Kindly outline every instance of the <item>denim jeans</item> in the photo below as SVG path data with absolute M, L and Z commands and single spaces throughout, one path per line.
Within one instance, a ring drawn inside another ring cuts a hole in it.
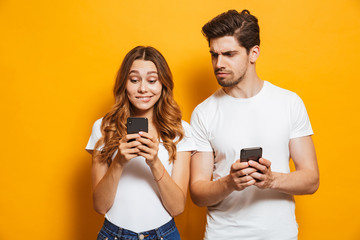
M 97 240 L 180 240 L 180 236 L 174 221 L 173 219 L 167 223 L 163 225 L 158 228 L 144 232 L 137 233 L 117 226 L 113 224 L 106 219 L 105 220 L 103 226 L 98 235 Z

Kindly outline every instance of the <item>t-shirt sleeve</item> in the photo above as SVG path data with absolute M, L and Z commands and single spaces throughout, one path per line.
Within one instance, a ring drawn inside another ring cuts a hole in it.
M 199 110 L 200 109 L 196 108 L 195 109 L 192 114 L 191 119 L 191 124 L 193 131 L 193 136 L 197 147 L 197 151 L 206 152 L 213 152 L 213 149 L 209 140 L 206 128 L 204 121 L 205 121 L 205 118 Z
M 312 127 L 309 118 L 304 104 L 302 100 L 296 93 L 292 99 L 290 113 L 291 111 L 291 130 L 290 139 L 300 137 L 312 135 L 313 133 Z
M 90 151 L 94 150 L 94 148 L 97 142 L 101 137 L 102 136 L 100 128 L 101 126 L 102 119 L 98 119 L 93 125 L 92 130 L 92 132 L 85 149 L 89 152 Z M 101 150 L 101 147 L 99 147 L 98 150 Z
M 182 120 L 182 124 L 184 131 L 184 136 L 182 140 L 177 144 L 177 152 L 185 151 L 189 151 L 193 152 L 196 151 L 196 145 L 192 135 L 192 129 L 190 125 L 187 122 L 183 121 Z

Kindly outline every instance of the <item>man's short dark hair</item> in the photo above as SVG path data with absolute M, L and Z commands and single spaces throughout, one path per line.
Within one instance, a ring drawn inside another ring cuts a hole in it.
M 217 16 L 203 26 L 202 31 L 203 34 L 207 39 L 210 45 L 210 40 L 213 39 L 226 36 L 234 36 L 242 47 L 246 48 L 248 54 L 250 49 L 256 45 L 260 46 L 260 41 L 258 20 L 255 16 L 251 15 L 248 10 L 244 10 L 240 13 L 235 10 L 230 10 Z

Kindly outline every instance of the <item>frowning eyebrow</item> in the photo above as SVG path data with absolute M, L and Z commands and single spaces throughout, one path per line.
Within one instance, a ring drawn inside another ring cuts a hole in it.
M 137 70 L 132 70 L 128 73 L 130 74 L 135 73 L 135 74 L 139 74 L 139 71 Z M 146 75 L 154 74 L 158 74 L 158 72 L 156 71 L 150 71 L 146 73 L 148 74 Z
M 230 56 L 235 54 L 239 52 L 237 50 L 233 50 L 217 53 L 215 52 L 210 50 L 210 54 L 213 56 L 218 57 L 216 56 L 221 55 Z

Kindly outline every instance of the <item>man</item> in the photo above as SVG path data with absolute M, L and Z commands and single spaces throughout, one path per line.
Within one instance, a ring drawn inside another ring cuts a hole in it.
M 194 136 L 198 146 L 198 152 L 192 157 L 190 189 L 192 198 L 197 205 L 208 207 L 207 225 L 205 239 L 217 240 L 222 239 L 264 239 L 268 240 L 297 239 L 298 230 L 295 215 L 294 195 L 313 194 L 319 187 L 319 174 L 315 151 L 311 135 L 313 133 L 305 107 L 301 99 L 294 93 L 276 86 L 259 78 L 256 72 L 255 64 L 260 52 L 260 46 L 258 19 L 245 10 L 240 13 L 233 9 L 216 17 L 202 27 L 202 31 L 208 40 L 214 70 L 218 83 L 223 87 L 195 108 L 191 118 Z M 240 150 L 249 147 L 262 147 L 263 154 L 259 161 L 240 162 Z M 290 172 L 288 163 L 291 157 L 295 165 L 296 171 Z

